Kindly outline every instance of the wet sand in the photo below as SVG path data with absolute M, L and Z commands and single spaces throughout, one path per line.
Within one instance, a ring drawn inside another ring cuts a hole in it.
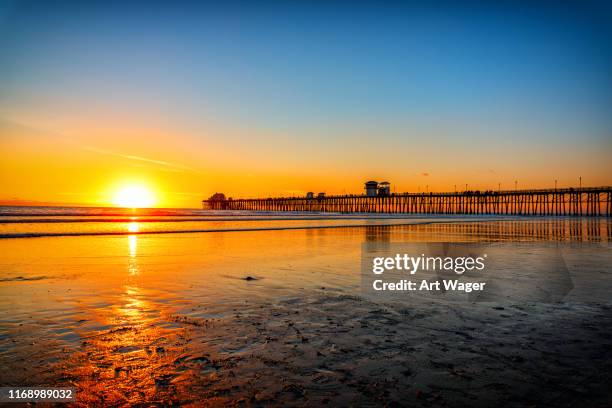
M 609 406 L 612 365 L 612 273 L 609 262 L 610 222 L 580 223 L 507 222 L 214 233 L 197 234 L 70 237 L 0 240 L 0 384 L 17 386 L 36 385 L 76 386 L 79 406 L 141 404 L 211 406 L 233 405 L 328 406 L 362 405 L 391 406 Z M 381 301 L 363 295 L 360 290 L 361 245 L 367 242 L 549 242 L 560 243 L 574 286 L 561 301 L 546 302 L 517 298 L 501 298 L 478 302 L 456 301 L 445 298 L 410 298 L 403 301 Z

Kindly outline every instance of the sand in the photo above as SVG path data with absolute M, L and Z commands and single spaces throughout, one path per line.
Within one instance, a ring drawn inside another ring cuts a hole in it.
M 46 384 L 74 384 L 79 388 L 79 405 L 140 403 L 226 405 L 346 405 L 489 406 L 500 403 L 509 406 L 606 406 L 610 397 L 609 385 L 612 366 L 612 309 L 607 305 L 513 305 L 479 304 L 476 310 L 472 304 L 448 306 L 432 303 L 408 308 L 397 305 L 381 305 L 356 297 L 322 291 L 273 303 L 249 303 L 235 307 L 231 316 L 219 319 L 193 319 L 177 314 L 162 317 L 172 328 L 142 325 L 127 325 L 100 332 L 83 341 L 76 350 L 68 350 L 53 358 L 47 344 L 33 345 L 32 353 L 42 353 L 48 360 L 61 359 L 45 368 L 20 360 L 4 364 L 2 383 L 26 383 L 34 377 L 44 379 Z

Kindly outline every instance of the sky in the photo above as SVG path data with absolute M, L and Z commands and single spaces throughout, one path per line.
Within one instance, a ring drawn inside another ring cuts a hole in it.
M 362 193 L 366 180 L 390 181 L 395 192 L 440 191 L 508 188 L 542 188 L 582 184 L 589 186 L 612 185 L 612 10 L 605 3 L 585 2 L 381 2 L 258 2 L 257 7 L 248 2 L 49 2 L 0 0 L 0 203 L 41 203 L 109 205 L 122 187 L 138 185 L 153 191 L 157 207 L 198 207 L 200 201 L 218 191 L 234 197 L 289 196 L 321 191 L 330 194 Z

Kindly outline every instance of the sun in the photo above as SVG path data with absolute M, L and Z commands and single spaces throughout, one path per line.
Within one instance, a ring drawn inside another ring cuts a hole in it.
M 116 206 L 130 208 L 148 208 L 154 206 L 156 202 L 155 196 L 151 190 L 142 185 L 127 185 L 117 190 L 114 196 L 113 202 Z

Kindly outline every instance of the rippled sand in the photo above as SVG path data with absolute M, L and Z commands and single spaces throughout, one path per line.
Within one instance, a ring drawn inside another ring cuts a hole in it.
M 610 221 L 501 222 L 187 234 L 0 239 L 0 384 L 76 386 L 79 406 L 136 404 L 251 405 L 492 405 L 606 405 L 610 400 L 609 386 L 612 356 L 611 272 L 609 259 Z M 572 291 L 560 302 L 544 302 L 514 298 L 477 302 L 453 302 L 444 298 L 386 302 L 362 296 L 360 289 L 361 244 L 367 241 L 384 242 L 479 241 L 505 244 L 519 241 L 560 243 L 574 282 Z

